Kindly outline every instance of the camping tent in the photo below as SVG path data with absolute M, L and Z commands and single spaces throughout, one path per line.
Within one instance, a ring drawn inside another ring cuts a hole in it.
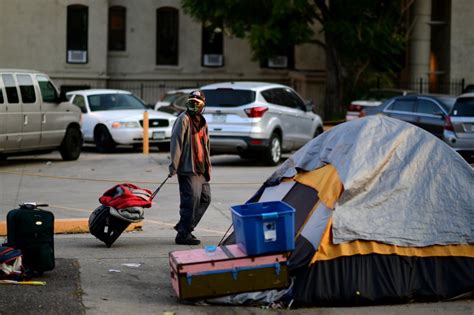
M 469 164 L 443 142 L 421 129 L 401 121 L 382 116 L 372 116 L 339 125 L 314 139 L 285 161 L 248 202 L 282 200 L 295 207 L 296 247 L 289 259 L 290 272 L 295 276 L 293 291 L 294 301 L 299 305 L 351 305 L 406 302 L 416 300 L 438 300 L 452 298 L 474 291 L 474 173 Z M 234 237 L 229 237 L 225 242 L 232 243 Z

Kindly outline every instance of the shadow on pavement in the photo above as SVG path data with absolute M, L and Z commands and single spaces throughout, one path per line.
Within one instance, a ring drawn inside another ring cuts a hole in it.
M 111 152 L 107 153 L 102 153 L 98 152 L 95 146 L 91 145 L 84 145 L 82 149 L 82 152 L 101 154 L 107 155 L 112 154 L 122 154 L 139 153 L 143 153 L 143 151 L 142 147 L 124 146 L 119 146 L 115 148 Z M 155 146 L 150 146 L 149 148 L 149 152 L 152 153 L 165 153 L 170 151 L 161 151 Z
M 45 163 L 51 162 L 58 163 L 62 162 L 67 163 L 72 163 L 68 161 L 63 161 L 58 155 L 58 158 L 50 158 L 52 157 L 47 158 L 40 156 L 23 156 L 21 157 L 10 157 L 6 160 L 0 160 L 0 168 L 4 166 L 27 166 L 31 164 Z
M 36 277 L 30 280 L 39 281 L 46 281 L 46 286 L 30 285 L 18 285 L 0 284 L 0 314 L 85 314 L 85 308 L 82 302 L 82 290 L 80 285 L 79 264 L 76 259 L 65 259 L 57 258 L 55 269 L 45 273 L 40 277 Z
M 263 165 L 260 160 L 254 159 L 244 159 L 236 155 L 212 155 L 211 160 L 212 166 L 227 167 L 262 167 Z M 279 165 L 287 159 L 287 156 L 283 156 Z

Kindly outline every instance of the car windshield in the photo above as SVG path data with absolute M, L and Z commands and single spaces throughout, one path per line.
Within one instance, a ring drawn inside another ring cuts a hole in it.
M 255 101 L 256 93 L 250 90 L 226 89 L 214 89 L 212 90 L 203 90 L 206 98 L 206 106 L 211 107 L 235 107 L 251 103 Z
M 171 94 L 166 94 L 162 100 L 162 102 L 166 102 L 170 103 L 174 101 L 176 99 L 184 94 L 185 93 L 175 93 Z
M 186 109 L 186 104 L 188 97 L 187 95 L 182 95 L 182 96 L 178 98 L 174 101 L 174 105 L 178 108 L 182 109 Z
M 454 116 L 474 117 L 474 98 L 461 98 L 459 99 L 458 99 L 453 108 L 451 115 Z
M 452 108 L 456 100 L 456 98 L 454 97 L 444 96 L 446 97 L 437 97 L 438 100 L 444 108 L 448 111 Z
M 97 111 L 120 110 L 145 109 L 145 105 L 141 100 L 134 96 L 130 94 L 101 94 L 97 95 L 92 95 L 88 96 L 89 106 L 91 111 Z

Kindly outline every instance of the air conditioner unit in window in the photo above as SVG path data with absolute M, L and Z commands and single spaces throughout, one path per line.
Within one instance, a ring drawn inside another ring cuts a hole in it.
M 86 63 L 87 61 L 87 51 L 81 50 L 68 50 L 67 58 L 67 62 L 70 63 Z
M 288 64 L 288 60 L 287 56 L 278 56 L 268 59 L 268 67 L 273 68 L 287 68 Z
M 203 65 L 206 66 L 223 66 L 223 55 L 221 54 L 206 54 L 204 55 L 203 56 Z

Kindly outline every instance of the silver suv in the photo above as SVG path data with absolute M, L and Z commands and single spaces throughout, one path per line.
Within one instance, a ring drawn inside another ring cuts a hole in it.
M 304 102 L 300 96 L 290 87 L 278 84 L 258 82 L 228 82 L 208 85 L 201 87 L 206 97 L 206 107 L 204 115 L 208 123 L 211 142 L 211 153 L 216 154 L 222 153 L 237 154 L 244 158 L 261 158 L 265 165 L 277 165 L 281 158 L 281 153 L 298 149 L 310 140 L 323 132 L 323 126 L 321 118 L 313 112 L 313 104 Z
M 50 151 L 58 149 L 64 160 L 76 160 L 80 156 L 83 139 L 80 127 L 81 113 L 77 107 L 67 102 L 65 96 L 60 94 L 48 76 L 40 72 L 24 70 L 0 69 L 0 157 L 4 158 L 9 155 L 13 155 L 36 151 Z
M 452 148 L 461 153 L 474 153 L 474 93 L 467 93 L 469 94 L 464 94 L 458 97 L 454 105 L 447 116 L 445 116 L 445 121 L 443 137 L 444 141 L 449 144 Z

